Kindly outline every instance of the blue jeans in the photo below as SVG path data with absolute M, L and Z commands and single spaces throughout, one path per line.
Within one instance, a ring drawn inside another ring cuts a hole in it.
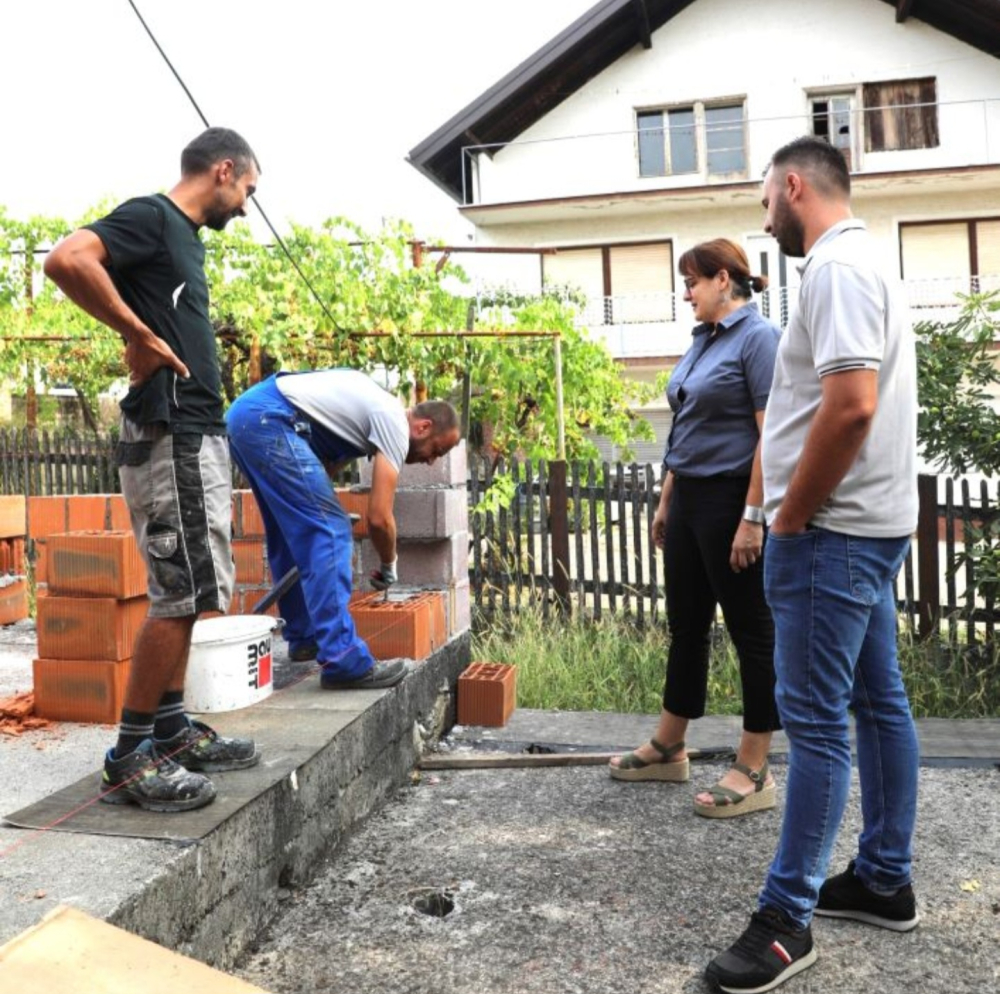
M 907 551 L 909 539 L 862 538 L 813 527 L 801 535 L 769 536 L 765 566 L 765 592 L 775 620 L 776 701 L 790 747 L 785 811 L 779 845 L 760 896 L 760 905 L 780 908 L 802 928 L 810 922 L 848 797 L 851 769 L 848 710 L 854 710 L 863 820 L 855 869 L 862 882 L 880 888 L 897 888 L 910 882 L 919 757 L 916 733 L 899 668 L 893 582 Z
M 279 610 L 286 623 L 285 636 L 291 645 L 316 640 L 323 672 L 340 680 L 360 677 L 376 664 L 367 645 L 358 635 L 348 609 L 352 588 L 353 537 L 350 520 L 335 495 L 330 478 L 311 444 L 314 426 L 283 397 L 272 377 L 247 391 L 234 402 L 227 415 L 231 455 L 251 485 L 265 525 L 269 565 L 275 582 L 296 565 L 300 572 L 299 582 L 279 601 Z M 323 440 L 323 457 L 336 458 L 331 450 L 334 440 L 328 435 Z

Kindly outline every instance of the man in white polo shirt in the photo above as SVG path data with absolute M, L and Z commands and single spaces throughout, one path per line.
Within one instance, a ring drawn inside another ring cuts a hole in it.
M 850 175 L 842 155 L 822 139 L 807 137 L 791 142 L 774 154 L 764 181 L 765 228 L 788 256 L 805 256 L 798 305 L 780 342 L 764 427 L 762 450 L 766 517 L 770 526 L 764 583 L 775 624 L 776 701 L 790 746 L 785 813 L 779 845 L 748 928 L 734 945 L 711 961 L 706 976 L 726 992 L 770 990 L 815 962 L 810 925 L 813 914 L 847 918 L 903 932 L 919 922 L 910 878 L 918 767 L 917 738 L 897 659 L 894 582 L 916 524 L 916 369 L 913 337 L 898 287 L 881 273 L 877 249 L 850 207 Z M 842 874 L 825 877 L 850 786 L 849 709 L 855 717 L 863 818 L 856 857 Z

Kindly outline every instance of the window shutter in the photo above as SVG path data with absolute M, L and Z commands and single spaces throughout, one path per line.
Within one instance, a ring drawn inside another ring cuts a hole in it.
M 1000 220 L 978 221 L 976 228 L 978 268 L 978 275 L 995 277 L 1000 276 Z
M 967 223 L 962 222 L 920 225 L 906 225 L 901 228 L 901 237 L 903 276 L 906 281 L 932 279 L 963 278 L 967 280 L 970 275 L 970 258 Z
M 635 323 L 673 320 L 673 275 L 672 246 L 670 242 L 610 247 L 611 293 L 614 298 L 614 323 Z
M 863 103 L 865 110 L 865 151 L 889 151 L 937 147 L 939 143 L 935 77 L 919 79 L 863 84 Z
M 543 256 L 543 273 L 545 287 L 568 287 L 582 291 L 587 299 L 588 322 L 603 324 L 604 290 L 603 257 L 601 247 L 582 249 L 559 249 L 556 255 Z

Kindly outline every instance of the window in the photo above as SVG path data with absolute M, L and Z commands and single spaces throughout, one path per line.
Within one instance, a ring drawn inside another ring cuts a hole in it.
M 743 173 L 745 169 L 743 114 L 743 105 L 711 107 L 705 109 L 705 124 L 708 173 L 712 175 Z
M 732 104 L 708 105 L 700 102 L 689 106 L 636 112 L 639 176 L 648 177 L 704 173 L 713 177 L 744 176 L 746 171 L 746 149 L 743 102 Z
M 908 282 L 911 306 L 921 307 L 955 304 L 954 293 L 1000 288 L 1000 219 L 984 218 L 900 224 L 900 254 L 903 279 Z
M 939 143 L 937 115 L 936 80 L 930 78 L 864 84 L 862 88 L 865 113 L 865 151 L 890 151 L 938 147 Z
M 671 241 L 657 242 L 561 249 L 554 255 L 543 256 L 543 278 L 546 285 L 552 287 L 568 286 L 582 290 L 587 297 L 586 324 L 636 324 L 674 320 L 673 254 Z
M 813 135 L 826 139 L 843 153 L 849 169 L 854 168 L 855 157 L 853 153 L 854 145 L 853 137 L 854 133 L 853 123 L 854 93 L 840 93 L 816 96 L 811 99 L 811 112 Z

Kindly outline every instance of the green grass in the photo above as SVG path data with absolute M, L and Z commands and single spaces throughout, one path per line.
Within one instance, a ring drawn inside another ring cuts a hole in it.
M 665 621 L 642 627 L 615 615 L 596 622 L 579 618 L 565 623 L 554 611 L 547 621 L 536 608 L 528 607 L 491 627 L 477 623 L 473 638 L 473 659 L 517 665 L 517 705 L 526 708 L 657 714 L 660 709 L 668 642 Z M 918 717 L 967 718 L 1000 717 L 1000 653 L 951 647 L 944 643 L 919 643 L 904 634 L 900 639 L 901 663 L 914 714 Z M 740 714 L 742 709 L 737 658 L 729 640 L 723 632 L 714 640 L 708 690 L 708 714 Z

